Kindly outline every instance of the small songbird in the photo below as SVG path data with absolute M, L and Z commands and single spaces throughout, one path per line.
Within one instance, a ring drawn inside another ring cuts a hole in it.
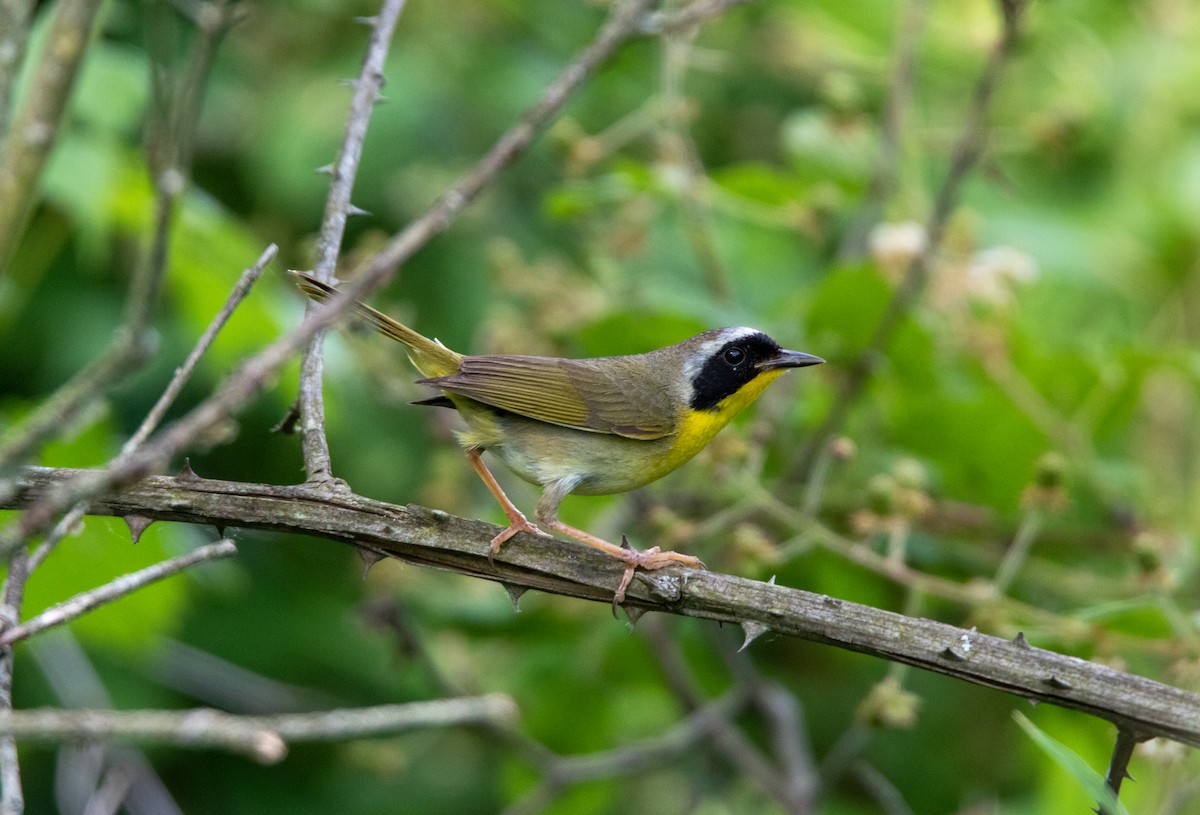
M 567 494 L 600 495 L 629 491 L 655 481 L 694 457 L 737 413 L 758 399 L 764 389 L 787 369 L 823 363 L 820 357 L 783 349 L 765 333 L 746 327 L 712 329 L 679 343 L 644 354 L 582 359 L 511 355 L 460 355 L 363 303 L 355 303 L 355 312 L 379 331 L 407 346 L 409 360 L 424 377 L 417 382 L 440 389 L 441 395 L 415 403 L 456 408 L 468 428 L 457 435 L 471 465 L 506 513 L 510 525 L 490 542 L 489 561 L 509 538 L 522 531 L 550 537 L 514 507 L 480 457 L 487 450 L 519 476 L 544 489 L 534 514 L 541 525 L 621 559 L 626 568 L 614 595 L 614 604 L 621 602 L 636 569 L 658 569 L 673 564 L 704 568 L 696 557 L 653 547 L 641 552 L 608 542 L 558 520 L 558 507 Z M 301 272 L 294 272 L 300 290 L 316 301 L 331 299 L 338 290 Z

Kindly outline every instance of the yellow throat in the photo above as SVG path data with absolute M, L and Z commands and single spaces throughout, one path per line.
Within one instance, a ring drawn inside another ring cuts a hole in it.
M 784 369 L 765 371 L 710 410 L 696 410 L 684 408 L 679 420 L 675 440 L 667 456 L 663 458 L 655 469 L 658 474 L 655 478 L 660 477 L 682 465 L 693 457 L 710 442 L 713 438 L 734 416 L 757 400 L 770 383 L 780 376 Z

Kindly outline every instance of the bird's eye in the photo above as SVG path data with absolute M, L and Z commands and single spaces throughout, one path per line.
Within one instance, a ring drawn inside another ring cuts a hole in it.
M 723 350 L 723 358 L 726 363 L 733 367 L 740 365 L 746 359 L 746 354 L 744 350 L 738 347 L 731 347 Z

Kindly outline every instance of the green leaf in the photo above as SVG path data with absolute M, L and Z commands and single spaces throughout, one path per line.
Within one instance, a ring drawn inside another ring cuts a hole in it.
M 1100 801 L 1101 810 L 1119 815 L 1129 815 L 1128 811 L 1107 786 L 1104 778 L 1090 767 L 1080 756 L 1036 726 L 1031 720 L 1019 711 L 1013 710 L 1013 716 L 1017 723 L 1041 750 L 1056 764 L 1076 781 L 1093 800 Z

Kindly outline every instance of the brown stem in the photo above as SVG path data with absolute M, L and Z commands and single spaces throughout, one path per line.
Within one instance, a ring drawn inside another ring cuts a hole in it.
M 317 246 L 317 261 L 312 274 L 325 283 L 333 283 L 347 220 L 355 210 L 351 203 L 351 195 L 371 114 L 378 101 L 384 79 L 383 70 L 392 34 L 405 4 L 404 0 L 385 0 L 379 14 L 372 19 L 372 33 L 361 71 L 357 80 L 344 135 L 336 159 L 329 169 L 332 178 Z M 334 484 L 330 452 L 325 430 L 325 415 L 322 386 L 323 368 L 323 332 L 317 332 L 309 341 L 302 354 L 300 387 L 298 401 L 302 450 L 308 482 Z
M 1033 647 L 1022 637 L 1009 640 L 777 585 L 699 570 L 673 568 L 639 575 L 629 589 L 629 606 L 739 624 L 756 623 L 774 632 L 870 654 L 1033 700 L 1095 715 L 1146 738 L 1160 736 L 1200 747 L 1200 695 L 1087 661 Z M 92 513 L 295 532 L 348 542 L 410 562 L 608 604 L 623 567 L 612 559 L 574 544 L 525 535 L 516 535 L 493 564 L 488 562 L 489 543 L 498 527 L 415 506 L 399 507 L 348 493 L 333 494 L 306 486 L 287 487 L 203 479 L 192 474 L 184 478 L 152 476 L 96 501 Z M 38 503 L 43 495 L 89 473 L 78 470 L 29 467 L 21 477 L 19 494 L 0 508 L 18 508 Z

